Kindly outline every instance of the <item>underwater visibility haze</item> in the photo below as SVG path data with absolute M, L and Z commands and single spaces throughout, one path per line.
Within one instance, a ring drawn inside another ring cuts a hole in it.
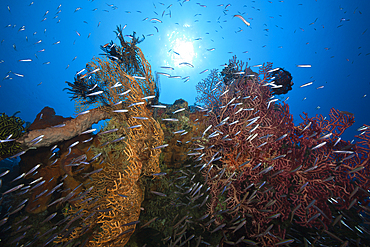
M 370 80 L 367 73 L 370 62 L 370 34 L 369 27 L 370 1 L 298 0 L 210 1 L 179 0 L 167 1 L 17 1 L 3 0 L 0 4 L 0 71 L 2 78 L 0 85 L 0 246 L 307 246 L 370 246 L 370 190 Z

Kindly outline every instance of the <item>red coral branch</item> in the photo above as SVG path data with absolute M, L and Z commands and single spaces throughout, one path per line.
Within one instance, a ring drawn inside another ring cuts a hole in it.
M 333 205 L 338 209 L 347 209 L 353 200 L 364 200 L 366 191 L 369 186 L 369 165 L 370 135 L 368 131 L 360 136 L 361 141 L 356 145 L 342 140 L 338 141 L 338 137 L 350 126 L 354 123 L 354 117 L 332 109 L 327 119 L 321 115 L 311 118 L 305 113 L 301 125 L 295 126 L 287 104 L 273 104 L 269 88 L 264 84 L 270 80 L 269 72 L 273 66 L 270 62 L 260 67 L 257 80 L 246 74 L 231 85 L 226 86 L 224 94 L 218 98 L 218 106 L 207 110 L 208 118 L 205 128 L 212 127 L 202 136 L 208 140 L 203 144 L 208 147 L 203 158 L 205 165 L 203 172 L 209 186 L 212 197 L 209 201 L 209 212 L 215 213 L 215 208 L 227 201 L 227 207 L 231 210 L 229 214 L 230 218 L 240 215 L 248 220 L 243 228 L 247 236 L 255 239 L 266 245 L 278 242 L 277 236 L 284 239 L 285 235 L 284 222 L 293 221 L 305 227 L 327 228 L 332 220 L 328 199 L 332 198 Z M 351 195 L 357 186 L 362 189 Z M 222 168 L 226 170 L 221 177 Z M 216 224 L 222 223 L 219 219 Z M 343 153 L 336 151 L 348 151 Z M 275 225 L 268 229 L 271 224 Z

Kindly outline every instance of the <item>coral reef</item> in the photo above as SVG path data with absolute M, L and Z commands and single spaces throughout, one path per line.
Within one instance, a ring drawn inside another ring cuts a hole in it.
M 72 215 L 78 212 L 82 214 L 81 219 L 88 227 L 78 226 L 69 237 L 64 237 L 62 241 L 68 241 L 82 237 L 83 239 L 85 231 L 95 229 L 98 225 L 100 230 L 94 234 L 88 245 L 95 246 L 117 246 L 117 244 L 123 245 L 127 242 L 136 225 L 124 225 L 138 220 L 140 212 L 140 206 L 143 199 L 143 195 L 142 190 L 139 185 L 139 180 L 140 176 L 147 176 L 159 172 L 159 155 L 161 151 L 153 148 L 160 145 L 163 141 L 163 134 L 157 122 L 151 118 L 142 122 L 143 126 L 139 129 L 130 129 L 127 127 L 139 124 L 137 119 L 130 119 L 125 123 L 115 116 L 109 122 L 104 130 L 119 128 L 113 133 L 105 134 L 99 137 L 101 144 L 92 148 L 94 152 L 99 154 L 102 159 L 99 165 L 95 165 L 91 170 L 102 169 L 99 173 L 93 174 L 90 182 L 87 182 L 86 187 L 92 188 L 89 197 L 98 199 L 91 202 L 85 201 L 81 198 L 76 205 L 69 210 L 68 215 Z M 143 106 L 140 112 L 142 116 L 146 116 L 150 117 L 150 113 L 145 114 L 146 110 Z M 125 137 L 123 141 L 116 142 L 117 138 L 121 137 Z
M 228 63 L 230 64 L 226 66 L 226 64 L 225 65 L 226 67 L 220 73 L 223 79 L 223 83 L 226 85 L 228 85 L 232 83 L 232 81 L 239 78 L 239 74 L 237 74 L 238 71 L 236 69 L 234 64 L 232 63 Z
M 15 141 L 26 151 L 20 153 L 27 179 L 23 182 L 31 185 L 17 195 L 25 198 L 17 211 L 25 207 L 29 217 L 28 221 L 36 215 L 44 214 L 44 212 L 53 213 L 48 221 L 57 215 L 59 219 L 58 232 L 54 232 L 56 226 L 41 234 L 33 228 L 27 232 L 35 234 L 35 238 L 25 244 L 46 245 L 52 241 L 65 245 L 82 243 L 88 246 L 110 246 L 125 245 L 135 228 L 140 214 L 140 206 L 143 199 L 143 193 L 138 178 L 160 172 L 159 164 L 160 148 L 155 148 L 163 144 L 163 132 L 159 124 L 153 117 L 148 105 L 159 92 L 151 74 L 151 69 L 142 52 L 136 45 L 141 41 L 136 38 L 129 42 L 130 47 L 122 54 L 122 58 L 135 54 L 136 64 L 129 68 L 123 63 L 118 63 L 111 59 L 94 58 L 86 67 L 86 72 L 77 74 L 74 83 L 68 83 L 72 97 L 82 108 L 96 106 L 96 108 L 81 112 L 73 119 L 65 119 L 57 117 L 52 109 L 46 107 L 38 116 L 30 132 Z M 93 135 L 92 124 L 105 119 L 109 119 L 105 127 L 97 135 Z M 13 235 L 3 241 L 15 241 L 18 237 Z M 33 169 L 38 170 L 34 173 L 28 172 Z M 131 58 L 126 58 L 128 62 L 133 62 Z
M 40 113 L 37 114 L 35 119 L 30 125 L 27 130 L 28 132 L 31 131 L 39 129 L 43 129 L 58 125 L 62 123 L 73 119 L 70 117 L 65 117 L 57 115 L 56 114 L 54 109 L 46 106 L 42 109 Z
M 109 118 L 111 114 L 103 108 L 97 108 L 89 111 L 89 114 L 80 115 L 75 118 L 64 122 L 60 124 L 47 127 L 40 129 L 35 129 L 30 131 L 25 134 L 20 138 L 16 139 L 16 142 L 21 144 L 23 149 L 27 149 L 31 147 L 39 148 L 40 147 L 48 147 L 62 141 L 69 140 L 91 127 L 91 125 L 105 119 Z M 38 137 L 42 136 L 41 140 L 35 143 L 33 140 Z
M 227 67 L 225 63 L 225 68 L 221 71 L 220 76 L 221 76 L 223 80 L 222 80 L 224 85 L 228 85 L 232 84 L 235 80 L 239 79 L 243 74 L 247 73 L 247 75 L 250 75 L 254 73 L 246 64 L 245 68 L 246 66 L 246 71 L 238 71 L 238 68 L 242 68 L 243 66 L 238 65 L 237 63 L 241 63 L 240 62 L 236 60 L 236 56 L 234 56 L 232 60 L 231 59 Z
M 145 69 L 143 57 L 141 54 L 141 50 L 137 47 L 137 43 L 138 44 L 145 40 L 145 36 L 143 34 L 143 39 L 136 38 L 136 31 L 131 36 L 131 40 L 127 42 L 124 38 L 123 29 L 121 26 L 117 26 L 115 33 L 120 41 L 121 46 L 117 46 L 112 41 L 100 47 L 106 54 L 108 58 L 114 61 L 117 61 L 120 65 L 127 73 L 131 75 L 135 75 L 144 76 L 145 74 Z
M 202 145 L 206 147 L 202 159 L 205 163 L 202 170 L 210 190 L 212 196 L 208 205 L 210 215 L 216 215 L 218 210 L 226 210 L 230 212 L 214 219 L 217 226 L 229 225 L 228 221 L 238 216 L 245 219 L 238 228 L 230 226 L 227 236 L 236 239 L 244 235 L 263 245 L 272 245 L 285 238 L 289 225 L 295 224 L 305 227 L 327 228 L 332 222 L 332 212 L 351 208 L 363 203 L 368 194 L 365 185 L 369 183 L 368 172 L 368 155 L 365 147 L 362 154 L 357 152 L 357 145 L 338 139 L 345 129 L 354 123 L 354 117 L 332 109 L 329 118 L 319 116 L 312 118 L 305 117 L 303 123 L 295 127 L 287 104 L 276 104 L 277 99 L 271 98 L 271 91 L 265 84 L 271 80 L 272 63 L 268 63 L 261 66 L 255 79 L 244 75 L 231 85 L 226 85 L 224 93 L 214 105 L 212 96 L 208 98 L 206 113 L 208 117 L 205 122 L 203 135 L 205 138 Z M 213 91 L 214 83 L 209 79 L 210 84 L 202 85 L 203 90 Z M 239 64 L 236 71 L 248 71 L 239 63 L 235 59 L 229 63 Z M 363 144 L 368 145 L 369 139 L 364 136 Z M 216 81 L 218 76 L 214 74 Z
M 225 86 L 222 82 L 222 77 L 221 77 L 216 69 L 210 71 L 210 73 L 208 77 L 204 79 L 196 85 L 197 94 L 196 101 L 199 104 L 203 105 L 207 108 L 214 107 L 219 103 L 219 99 L 220 95 L 224 92 Z
M 193 128 L 194 125 L 192 123 L 189 119 L 189 110 L 188 103 L 181 99 L 175 101 L 174 104 L 169 106 L 165 109 L 161 109 L 158 114 L 157 119 L 161 123 L 160 126 L 164 133 L 165 138 L 165 142 L 169 146 L 162 150 L 163 156 L 163 163 L 172 168 L 179 168 L 187 158 L 185 154 L 189 147 L 189 142 L 194 135 Z M 171 121 L 162 121 L 162 119 L 169 119 L 173 117 L 175 117 L 178 121 L 175 122 Z M 174 116 L 172 113 L 179 109 L 185 109 Z M 181 131 L 178 134 L 177 131 Z
M 103 105 L 108 105 L 108 103 L 106 99 L 101 92 L 102 92 L 102 88 L 99 87 L 101 86 L 96 85 L 87 77 L 77 76 L 74 81 L 73 83 L 67 82 L 66 83 L 68 84 L 69 88 L 65 88 L 62 90 L 68 90 L 67 94 L 72 94 L 71 99 L 72 100 L 78 100 L 85 105 L 90 105 L 98 103 L 98 104 Z M 86 73 L 91 73 L 92 71 L 88 69 Z
M 140 62 L 139 70 L 135 69 L 134 72 L 130 68 L 126 72 L 126 66 L 122 63 L 118 63 L 111 60 L 103 60 L 99 58 L 95 58 L 86 65 L 86 74 L 79 74 L 75 79 L 74 83 L 66 83 L 70 86 L 69 91 L 73 94 L 72 99 L 77 101 L 77 109 L 87 109 L 84 106 L 94 105 L 99 107 L 78 114 L 76 118 L 65 122 L 64 124 L 43 129 L 39 129 L 31 131 L 15 141 L 21 144 L 24 150 L 31 146 L 36 147 L 41 147 L 50 146 L 58 142 L 70 139 L 89 128 L 92 124 L 119 114 L 115 112 L 136 103 L 146 96 L 154 96 L 159 93 L 156 84 L 151 73 L 151 67 L 144 57 L 141 49 L 135 46 L 135 42 L 131 41 L 129 44 L 135 52 L 135 61 Z M 33 139 L 43 135 L 42 140 L 36 143 L 32 143 Z M 148 99 L 146 103 L 150 103 L 152 99 Z
M 2 140 L 0 143 L 0 158 L 5 158 L 14 154 L 22 150 L 20 144 L 16 142 L 12 141 L 5 141 L 8 140 L 13 140 L 19 138 L 24 135 L 24 134 L 26 130 L 24 126 L 23 126 L 25 122 L 18 117 L 14 116 L 14 115 L 9 117 L 5 113 L 1 113 L 0 118 L 0 140 Z
M 291 73 L 281 68 L 277 70 L 276 70 L 271 73 L 271 77 L 275 85 L 278 85 L 276 86 L 271 88 L 272 94 L 275 95 L 279 95 L 288 93 L 292 88 L 293 84 L 292 77 Z
M 126 244 L 135 228 L 134 222 L 138 220 L 140 213 L 140 206 L 143 199 L 142 190 L 139 185 L 139 177 L 159 173 L 159 156 L 162 150 L 154 148 L 163 144 L 163 133 L 157 121 L 151 117 L 152 113 L 147 109 L 145 100 L 140 104 L 135 104 L 147 96 L 152 95 L 155 91 L 155 85 L 152 79 L 150 67 L 143 56 L 139 48 L 134 48 L 141 58 L 142 66 L 145 70 L 144 79 L 137 79 L 126 73 L 125 68 L 112 61 L 106 61 L 96 58 L 88 65 L 94 68 L 99 67 L 100 69 L 91 79 L 105 90 L 104 96 L 109 103 L 109 109 L 104 108 L 111 113 L 111 118 L 103 132 L 113 130 L 109 133 L 98 135 L 99 144 L 91 149 L 101 158 L 99 165 L 93 165 L 92 171 L 100 169 L 100 171 L 91 175 L 91 180 L 87 184 L 91 189 L 89 195 L 96 200 L 87 201 L 81 198 L 75 206 L 70 208 L 68 213 L 69 217 L 79 213 L 83 223 L 75 228 L 70 235 L 63 233 L 58 241 L 63 242 L 84 239 L 86 232 L 90 232 L 91 236 L 88 241 L 88 246 L 114 246 Z M 129 110 L 120 111 L 122 106 L 129 107 Z M 114 87 L 118 83 L 123 84 Z
M 279 104 L 274 95 L 286 93 L 293 86 L 291 74 L 283 69 L 272 69 L 272 63 L 262 64 L 257 73 L 234 56 L 220 74 L 216 69 L 196 86 L 198 94 L 196 100 L 200 105 L 190 106 L 182 99 L 176 100 L 174 104 L 158 106 L 159 88 L 158 74 L 153 80 L 150 66 L 137 44 L 141 42 L 134 31 L 130 41 L 124 41 L 123 27 L 117 27 L 116 34 L 120 41 L 120 46 L 111 42 L 101 46 L 106 58 L 95 58 L 78 73 L 67 89 L 75 103 L 78 114 L 74 119 L 57 116 L 52 108 L 44 108 L 24 135 L 23 122 L 13 117 L 1 116 L 5 123 L 1 140 L 15 137 L 16 141 L 4 141 L 0 144 L 16 144 L 21 157 L 20 174 L 7 184 L 0 202 L 6 201 L 7 207 L 1 205 L 0 209 L 5 216 L 0 221 L 1 231 L 5 236 L 1 240 L 5 245 L 46 246 L 52 243 L 61 246 L 132 246 L 136 243 L 160 246 L 241 245 L 241 244 L 267 246 L 291 244 L 303 245 L 309 241 L 327 246 L 336 246 L 368 240 L 369 230 L 363 219 L 368 220 L 369 176 L 370 126 L 364 125 L 357 144 L 339 139 L 343 132 L 354 123 L 354 115 L 332 109 L 328 117 L 301 115 L 302 123 L 295 125 L 286 102 Z M 101 120 L 107 120 L 97 134 L 91 126 Z M 343 226 L 351 230 L 347 235 Z M 147 241 L 137 238 L 154 238 Z

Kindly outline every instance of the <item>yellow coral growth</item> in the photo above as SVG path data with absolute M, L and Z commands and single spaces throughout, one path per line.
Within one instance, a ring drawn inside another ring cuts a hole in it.
M 124 153 L 121 158 L 125 155 L 127 160 L 119 164 L 104 163 L 102 171 L 91 176 L 92 182 L 85 186 L 94 186 L 89 196 L 96 200 L 86 201 L 82 201 L 69 211 L 70 215 L 75 213 L 82 209 L 82 222 L 85 227 L 77 227 L 72 233 L 69 238 L 61 240 L 64 242 L 72 239 L 76 239 L 82 236 L 85 232 L 86 226 L 93 230 L 97 225 L 100 229 L 92 237 L 87 246 L 124 246 L 127 242 L 133 231 L 126 234 L 121 234 L 131 228 L 135 230 L 135 225 L 127 226 L 122 226 L 128 223 L 138 220 L 140 212 L 140 206 L 143 199 L 143 194 L 138 184 L 141 168 L 141 162 L 137 161 L 137 157 L 130 144 L 126 143 Z
M 159 164 L 160 149 L 152 149 L 163 144 L 164 134 L 158 122 L 152 118 L 152 114 L 146 106 L 147 102 L 141 98 L 155 94 L 155 84 L 151 75 L 151 68 L 139 48 L 138 53 L 141 59 L 143 70 L 139 78 L 128 75 L 118 63 L 112 61 L 95 58 L 88 64 L 92 69 L 101 68 L 94 75 L 94 79 L 105 92 L 106 100 L 110 104 L 105 109 L 112 114 L 112 118 L 104 130 L 118 129 L 112 133 L 99 136 L 100 146 L 92 148 L 95 153 L 100 153 L 105 162 L 95 162 L 94 169 L 103 169 L 99 172 L 94 174 L 84 184 L 85 188 L 93 187 L 89 195 L 90 200 L 82 200 L 69 210 L 68 214 L 73 215 L 77 213 L 81 215 L 81 224 L 73 230 L 69 237 L 59 238 L 58 242 L 64 242 L 74 239 L 84 239 L 84 235 L 87 231 L 92 235 L 87 241 L 87 246 L 124 246 L 133 232 L 128 230 L 136 228 L 135 224 L 125 226 L 123 225 L 139 220 L 140 208 L 143 198 L 142 190 L 139 186 L 139 178 L 143 175 L 149 175 L 160 171 Z M 123 104 L 130 111 L 118 113 L 112 111 L 122 109 Z M 129 104 L 144 102 L 140 104 L 134 105 L 128 108 Z M 111 87 L 117 83 L 123 84 L 121 86 Z M 113 141 L 122 137 L 126 137 L 119 141 Z M 120 101 L 124 103 L 114 105 Z M 128 90 L 131 92 L 122 94 Z
M 112 105 L 120 101 L 122 101 L 129 104 L 140 101 L 145 96 L 155 95 L 155 88 L 156 86 L 152 74 L 150 65 L 139 47 L 135 47 L 137 54 L 140 58 L 141 66 L 141 70 L 135 75 L 131 75 L 125 70 L 124 66 L 122 66 L 117 62 L 111 60 L 94 57 L 92 61 L 87 64 L 87 67 L 92 70 L 101 69 L 92 75 L 90 80 L 93 80 L 100 88 L 104 89 L 104 94 L 105 92 L 107 102 Z M 89 108 L 86 104 L 87 100 L 79 99 L 75 101 L 75 106 L 76 112 L 80 112 Z M 118 95 L 128 90 L 132 91 L 124 95 Z M 93 107 L 101 106 L 101 103 L 96 103 Z M 122 86 L 111 87 L 117 84 L 116 83 L 122 84 Z
M 160 172 L 159 163 L 159 157 L 161 150 L 152 148 L 159 146 L 163 144 L 164 136 L 163 132 L 158 122 L 153 118 L 147 115 L 148 119 L 146 120 L 140 120 L 133 118 L 129 118 L 127 122 L 129 126 L 143 125 L 140 128 L 130 129 L 129 128 L 128 139 L 134 145 L 137 152 L 138 152 L 140 160 L 143 164 L 142 174 L 146 176 L 155 173 Z
M 87 105 L 86 102 L 86 100 L 80 99 L 76 99 L 74 103 L 75 112 L 76 116 L 77 114 L 87 110 L 87 109 L 92 108 L 98 107 L 100 105 L 97 103 L 95 103 L 91 105 Z
M 122 128 L 126 135 L 127 141 L 123 144 L 114 144 L 123 146 L 124 150 L 118 150 L 119 154 L 106 157 L 109 161 L 102 164 L 103 170 L 91 176 L 92 181 L 84 187 L 94 186 L 89 196 L 92 198 L 99 198 L 94 203 L 86 202 L 78 204 L 68 214 L 74 214 L 83 208 L 83 223 L 91 228 L 99 224 L 100 230 L 93 237 L 88 244 L 88 246 L 124 246 L 133 232 L 121 234 L 130 229 L 134 229 L 136 225 L 126 226 L 122 226 L 128 223 L 138 220 L 140 213 L 140 207 L 143 200 L 143 194 L 138 182 L 141 175 L 147 175 L 161 171 L 159 170 L 159 156 L 161 151 L 156 149 L 151 149 L 155 146 L 161 145 L 163 141 L 163 133 L 158 124 L 153 118 L 141 122 L 143 127 L 135 129 Z M 80 237 L 84 231 L 84 227 L 77 227 L 69 238 L 64 241 Z M 127 122 L 128 125 L 137 124 L 137 119 L 130 118 Z M 118 122 L 111 119 L 112 123 Z M 93 168 L 98 170 L 98 166 Z
M 89 244 L 92 246 L 124 246 L 127 242 L 132 232 L 127 234 L 120 235 L 131 228 L 135 229 L 135 225 L 127 226 L 122 226 L 128 223 L 138 220 L 140 212 L 140 206 L 143 199 L 143 195 L 138 183 L 141 167 L 141 163 L 137 161 L 137 157 L 131 156 L 128 168 L 123 174 L 116 168 L 117 164 L 111 165 L 107 165 L 103 171 L 98 174 L 96 179 L 100 181 L 97 185 L 97 189 L 92 193 L 92 197 L 104 195 L 103 200 L 98 200 L 97 205 L 91 205 L 92 208 L 98 205 L 99 210 L 103 211 L 112 209 L 111 211 L 105 212 L 99 212 L 96 218 L 89 220 L 95 222 L 86 222 L 86 224 L 93 223 L 101 224 L 100 230 Z M 127 143 L 127 151 L 132 155 L 135 155 L 130 145 Z
M 102 89 L 105 85 L 106 90 L 108 90 L 108 94 L 113 97 L 108 98 L 108 100 L 112 105 L 120 100 L 132 102 L 146 96 L 150 95 L 154 95 L 155 89 L 155 83 L 151 74 L 151 70 L 150 66 L 147 62 L 144 57 L 142 57 L 142 60 L 145 65 L 144 68 L 145 73 L 137 76 L 141 78 L 135 78 L 131 75 L 127 74 L 121 66 L 116 62 L 108 60 L 103 60 L 99 58 L 94 58 L 92 62 L 89 63 L 89 66 L 93 68 L 100 68 L 100 69 L 95 76 L 97 76 L 102 84 Z M 117 95 L 124 92 L 129 89 L 131 89 L 131 92 L 122 96 Z M 112 88 L 117 82 L 122 84 L 122 86 Z M 141 50 L 139 50 L 140 57 L 143 56 L 142 54 Z M 139 79 L 144 78 L 146 79 Z

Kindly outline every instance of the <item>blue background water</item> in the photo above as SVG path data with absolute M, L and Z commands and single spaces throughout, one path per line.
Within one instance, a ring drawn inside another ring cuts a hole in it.
M 75 74 L 80 70 L 95 56 L 102 52 L 100 46 L 112 40 L 118 44 L 118 40 L 113 32 L 117 25 L 127 25 L 123 33 L 129 35 L 134 31 L 139 35 L 146 35 L 145 41 L 139 45 L 152 67 L 152 71 L 170 72 L 160 68 L 160 66 L 170 66 L 175 68 L 170 74 L 185 77 L 190 75 L 190 80 L 185 83 L 180 79 L 171 79 L 161 76 L 161 89 L 160 102 L 165 103 L 173 103 L 176 99 L 183 98 L 193 105 L 196 95 L 195 85 L 209 73 L 199 74 L 203 70 L 216 68 L 222 70 L 221 65 L 227 62 L 234 55 L 251 66 L 267 62 L 273 62 L 275 67 L 281 67 L 292 73 L 294 83 L 293 90 L 286 95 L 279 97 L 283 100 L 289 97 L 288 103 L 297 125 L 300 121 L 299 114 L 306 112 L 311 116 L 318 114 L 327 115 L 331 107 L 355 114 L 356 124 L 341 137 L 347 140 L 351 140 L 361 125 L 370 123 L 369 116 L 370 79 L 367 73 L 370 63 L 370 32 L 369 28 L 370 1 L 357 0 L 349 1 L 326 0 L 242 1 L 162 1 L 121 1 L 10 1 L 2 0 L 0 4 L 0 62 L 0 76 L 5 79 L 0 82 L 0 111 L 11 115 L 17 111 L 22 111 L 18 116 L 31 123 L 44 106 L 53 107 L 58 115 L 66 117 L 75 115 L 74 102 L 70 102 L 69 95 L 63 90 L 67 85 L 65 81 L 72 82 Z M 238 18 L 232 17 L 238 13 L 251 23 L 249 27 Z M 181 62 L 193 63 L 194 68 L 177 65 Z M 311 64 L 312 68 L 297 68 L 297 64 Z M 300 85 L 313 81 L 311 86 L 300 88 Z M 19 62 L 18 60 L 32 58 L 32 62 Z M 162 23 L 149 20 L 157 17 Z M 13 73 L 25 75 L 20 77 Z M 216 50 L 206 51 L 212 48 Z

